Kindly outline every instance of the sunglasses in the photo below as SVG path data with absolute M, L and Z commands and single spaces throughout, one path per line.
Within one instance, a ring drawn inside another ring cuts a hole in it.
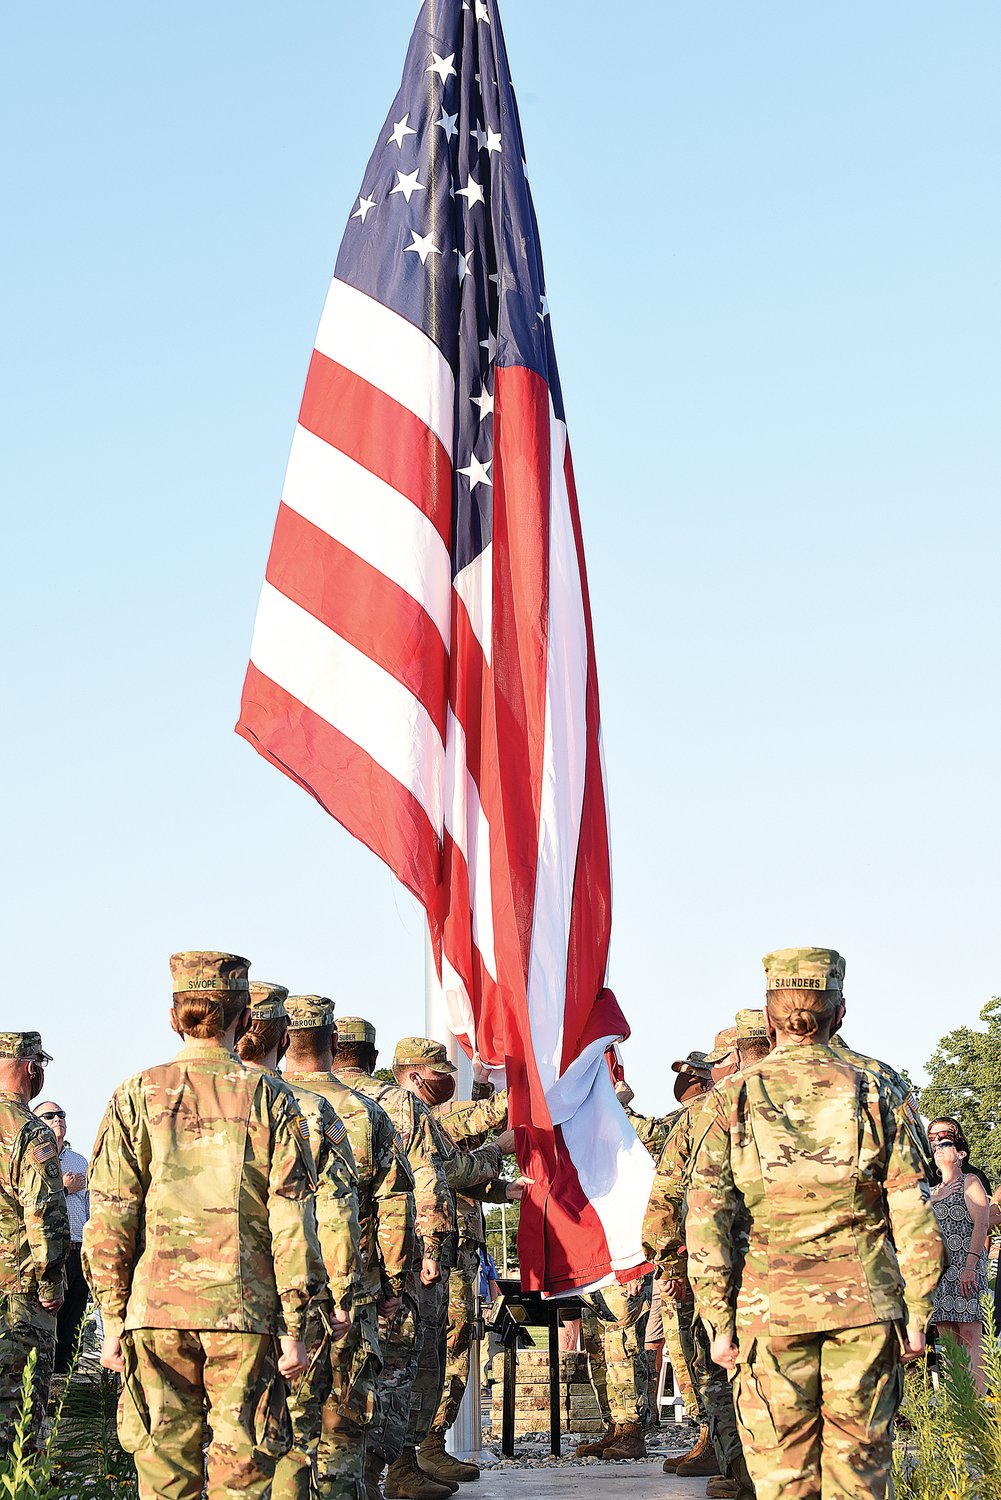
M 66 1113 L 61 1110 L 42 1112 L 38 1117 L 44 1120 L 50 1121 L 56 1119 L 66 1120 Z

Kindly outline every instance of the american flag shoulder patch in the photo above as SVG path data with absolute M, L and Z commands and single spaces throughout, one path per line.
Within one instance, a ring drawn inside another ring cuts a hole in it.
M 309 1142 L 309 1129 L 308 1124 L 304 1117 L 300 1114 L 297 1118 L 297 1123 L 300 1136 L 308 1145 Z
M 333 1145 L 337 1146 L 344 1142 L 347 1137 L 346 1129 L 341 1121 L 338 1120 L 327 1127 L 326 1134 L 328 1141 Z
M 42 1166 L 56 1158 L 57 1152 L 55 1145 L 50 1142 L 46 1142 L 36 1147 L 32 1152 L 33 1159 L 37 1165 Z

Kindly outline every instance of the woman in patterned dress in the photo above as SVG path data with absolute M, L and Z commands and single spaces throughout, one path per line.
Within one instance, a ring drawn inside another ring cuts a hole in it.
M 937 1120 L 929 1127 L 929 1138 L 941 1180 L 932 1190 L 931 1203 L 948 1255 L 948 1265 L 936 1291 L 933 1320 L 938 1332 L 950 1332 L 966 1352 L 978 1392 L 983 1393 L 985 1383 L 982 1354 L 982 1299 L 988 1289 L 986 1238 L 989 1218 L 989 1200 L 980 1179 L 967 1169 L 968 1145 L 952 1121 Z

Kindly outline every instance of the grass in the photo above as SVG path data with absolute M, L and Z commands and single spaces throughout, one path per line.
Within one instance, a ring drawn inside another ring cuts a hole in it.
M 892 1474 L 897 1500 L 995 1500 L 1001 1493 L 1001 1341 L 995 1328 L 992 1301 L 985 1298 L 984 1359 L 989 1393 L 985 1398 L 977 1394 L 966 1356 L 950 1335 L 939 1343 L 939 1386 L 935 1390 L 927 1366 L 908 1375 L 902 1414 L 906 1429 L 895 1442 Z
M 118 1383 L 106 1370 L 80 1366 L 81 1329 L 67 1377 L 41 1444 L 36 1449 L 32 1432 L 32 1394 L 36 1378 L 37 1354 L 31 1351 L 22 1379 L 20 1404 L 10 1453 L 0 1469 L 0 1500 L 139 1500 L 134 1462 L 119 1446 L 116 1428 Z

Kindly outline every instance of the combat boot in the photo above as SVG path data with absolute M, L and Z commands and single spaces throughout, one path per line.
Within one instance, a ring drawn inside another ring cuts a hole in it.
M 664 1461 L 663 1468 L 664 1473 L 673 1473 L 677 1471 L 680 1464 L 701 1457 L 705 1452 L 709 1444 L 709 1429 L 707 1424 L 703 1423 L 700 1427 L 696 1441 L 692 1448 L 687 1452 L 674 1457 L 670 1457 Z
M 385 1465 L 383 1459 L 376 1453 L 369 1451 L 365 1454 L 364 1473 L 365 1500 L 384 1500 L 380 1482 Z
M 721 1476 L 710 1478 L 706 1487 L 706 1493 L 710 1500 L 755 1500 L 755 1490 L 742 1453 L 734 1463 L 731 1476 L 727 1478 Z
M 415 1448 L 408 1445 L 397 1460 L 390 1466 L 383 1485 L 384 1494 L 387 1500 L 446 1500 L 458 1489 L 457 1485 L 441 1483 L 421 1471 L 417 1463 Z
M 610 1421 L 604 1434 L 599 1439 L 578 1444 L 575 1450 L 575 1457 L 579 1458 L 590 1457 L 601 1457 L 606 1447 L 616 1440 L 618 1425 Z
M 418 1465 L 423 1472 L 442 1482 L 473 1482 L 480 1478 L 480 1469 L 476 1464 L 463 1461 L 446 1451 L 443 1433 L 433 1432 L 427 1436 L 421 1444 L 417 1454 Z
M 604 1448 L 601 1457 L 605 1460 L 627 1460 L 645 1458 L 647 1453 L 642 1425 L 636 1422 L 618 1424 L 614 1440 Z

